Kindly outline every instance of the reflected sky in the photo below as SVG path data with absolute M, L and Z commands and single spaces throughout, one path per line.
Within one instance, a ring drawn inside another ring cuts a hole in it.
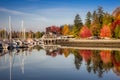
M 51 51 L 42 49 L 38 50 L 37 49 L 27 50 L 20 50 L 19 52 L 16 50 L 15 50 L 11 52 L 8 51 L 7 53 L 1 56 L 0 57 L 0 80 L 81 80 L 79 79 L 86 80 L 119 80 L 120 78 L 120 68 L 119 70 L 120 64 L 120 51 L 102 50 L 87 50 L 71 49 L 67 48 L 69 49 L 59 49 Z M 0 53 L 1 54 L 3 54 L 3 52 Z

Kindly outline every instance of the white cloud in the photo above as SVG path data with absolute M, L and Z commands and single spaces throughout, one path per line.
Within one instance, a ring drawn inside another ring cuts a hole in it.
M 14 10 L 9 9 L 5 8 L 0 8 L 0 12 L 4 12 L 11 15 L 12 14 L 14 18 L 12 18 L 12 20 L 14 27 L 18 28 L 20 28 L 15 26 L 20 26 L 20 23 L 18 23 L 22 20 L 24 20 L 26 25 L 25 27 L 28 29 L 36 30 L 37 29 L 38 31 L 39 27 L 41 29 L 46 29 L 44 28 L 52 25 L 54 25 L 59 26 L 65 24 L 73 24 L 74 18 L 77 13 L 80 14 L 80 15 L 83 21 L 84 19 L 85 11 L 84 9 L 68 8 L 52 8 L 40 9 L 34 8 L 36 9 L 31 10 L 32 12 L 27 13 L 27 11 L 26 12 Z M 28 12 L 29 10 L 27 8 Z M 36 29 L 35 27 L 36 25 Z
M 4 12 L 16 15 L 21 15 L 25 14 L 25 13 L 18 11 L 8 9 L 4 8 L 0 8 L 0 12 Z
M 5 12 L 6 13 L 15 15 L 20 16 L 24 16 L 30 18 L 34 18 L 34 20 L 37 20 L 48 21 L 48 19 L 44 17 L 37 14 L 33 14 L 20 11 L 8 9 L 6 8 L 0 8 L 0 12 Z

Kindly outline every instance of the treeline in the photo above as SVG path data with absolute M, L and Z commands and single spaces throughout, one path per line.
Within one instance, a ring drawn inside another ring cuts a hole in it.
M 50 32 L 61 35 L 74 35 L 74 37 L 79 38 L 97 37 L 104 38 L 114 38 L 119 39 L 120 37 L 120 7 L 116 9 L 118 9 L 119 10 L 116 15 L 112 16 L 114 15 L 109 14 L 109 13 L 104 11 L 102 7 L 98 7 L 98 9 L 92 12 L 88 11 L 86 14 L 85 23 L 83 23 L 81 18 L 79 14 L 76 15 L 74 20 L 74 24 L 72 25 L 68 25 L 66 24 L 59 27 L 57 26 L 51 26 L 46 28 L 46 32 L 45 33 L 49 33 Z M 35 32 L 31 31 L 23 33 L 21 32 L 16 31 L 12 31 L 12 38 L 22 38 L 24 36 L 27 38 L 39 38 L 43 36 L 44 32 L 40 32 L 38 29 L 38 32 Z M 4 30 L 0 30 L 0 38 L 5 38 L 5 37 L 9 38 L 10 34 L 6 31 L 3 29 Z
M 37 32 L 30 31 L 26 32 L 13 31 L 11 32 L 12 38 L 41 38 L 44 33 L 44 32 L 37 31 Z M 1 30 L 0 31 L 0 39 L 8 39 L 10 37 L 10 33 L 7 31 L 3 29 Z
M 90 73 L 96 74 L 100 77 L 102 77 L 104 73 L 111 71 L 111 69 L 114 69 L 115 74 L 118 75 L 115 73 L 120 73 L 120 67 L 119 69 L 120 65 L 120 51 L 103 50 L 85 50 L 73 49 L 69 49 L 65 48 L 63 49 L 58 49 L 52 52 L 50 51 L 46 51 L 46 54 L 53 57 L 56 57 L 60 55 L 64 55 L 67 59 L 72 53 L 74 56 L 74 63 L 77 70 L 81 69 L 81 68 L 83 64 L 84 61 L 85 65 L 86 66 L 84 66 L 86 70 Z
M 108 38 L 120 38 L 120 10 L 118 14 L 117 12 L 117 15 L 114 16 L 104 11 L 102 7 L 98 7 L 97 11 L 96 9 L 92 14 L 89 10 L 86 15 L 85 23 L 83 23 L 79 14 L 76 15 L 74 21 L 74 25 L 73 23 L 72 27 L 66 24 L 62 26 L 62 27 L 61 31 L 62 35 L 74 35 L 76 37 L 81 38 L 85 38 L 93 36 L 95 36 L 103 38 L 107 37 Z

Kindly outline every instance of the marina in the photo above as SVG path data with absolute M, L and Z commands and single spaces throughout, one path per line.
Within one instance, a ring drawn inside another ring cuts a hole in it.
M 106 0 L 1 0 L 0 3 L 0 80 L 120 80 L 120 2 L 117 0 L 110 0 L 112 1 Z

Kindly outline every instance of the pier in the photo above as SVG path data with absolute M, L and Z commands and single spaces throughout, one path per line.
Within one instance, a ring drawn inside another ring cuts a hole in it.
M 92 40 L 78 39 L 73 39 L 75 40 L 71 40 L 59 42 L 56 44 L 64 46 L 70 46 L 83 47 L 107 47 L 120 48 L 120 40 L 101 40 L 103 39 L 97 40 Z
M 72 47 L 70 46 L 81 47 L 99 47 L 114 48 L 120 48 L 120 39 L 94 39 L 96 40 L 88 39 L 80 39 L 72 38 L 68 36 L 59 36 L 52 34 L 46 34 L 41 38 L 41 42 L 42 41 L 44 45 L 52 45 L 50 44 L 55 45 L 68 46 Z

